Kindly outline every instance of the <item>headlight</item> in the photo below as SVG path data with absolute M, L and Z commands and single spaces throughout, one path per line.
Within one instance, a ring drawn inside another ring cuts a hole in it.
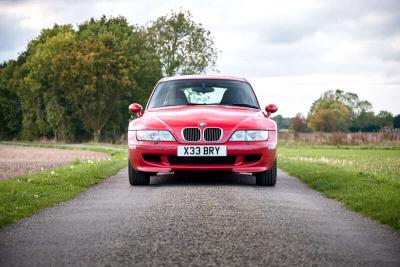
M 264 141 L 268 140 L 268 131 L 264 130 L 239 130 L 234 133 L 229 140 L 230 141 Z
M 169 131 L 159 130 L 138 130 L 140 131 L 136 131 L 136 139 L 139 141 L 175 141 L 175 139 Z

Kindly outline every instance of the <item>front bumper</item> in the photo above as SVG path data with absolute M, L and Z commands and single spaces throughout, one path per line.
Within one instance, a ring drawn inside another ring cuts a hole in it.
M 161 142 L 157 143 L 136 141 L 129 151 L 129 155 L 130 161 L 134 169 L 144 172 L 157 173 L 161 173 L 177 171 L 226 171 L 240 173 L 251 173 L 262 172 L 271 169 L 276 158 L 276 144 L 271 142 L 229 142 L 222 144 L 180 144 L 176 142 Z M 177 156 L 177 145 L 225 145 L 227 148 L 227 158 L 223 159 L 216 157 L 209 157 L 200 162 L 192 161 L 192 159 L 183 159 Z

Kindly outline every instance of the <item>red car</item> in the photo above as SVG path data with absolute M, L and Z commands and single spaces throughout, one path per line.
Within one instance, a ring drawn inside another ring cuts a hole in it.
M 150 176 L 158 173 L 186 171 L 225 171 L 237 173 L 251 173 L 255 175 L 257 185 L 268 186 L 274 186 L 276 182 L 277 170 L 276 156 L 277 136 L 277 124 L 269 118 L 270 114 L 277 111 L 277 107 L 272 104 L 267 106 L 264 113 L 260 108 L 258 101 L 250 84 L 244 79 L 232 77 L 198 75 L 200 76 L 183 76 L 164 78 L 157 83 L 144 111 L 140 104 L 130 104 L 129 111 L 137 114 L 137 119 L 130 122 L 128 133 L 129 161 L 129 180 L 131 185 L 146 185 L 150 183 Z

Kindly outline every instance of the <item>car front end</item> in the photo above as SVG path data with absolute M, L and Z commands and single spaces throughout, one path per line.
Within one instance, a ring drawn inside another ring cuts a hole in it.
M 153 173 L 160 173 L 180 171 L 226 171 L 238 173 L 253 173 L 265 171 L 272 168 L 276 157 L 276 130 L 265 130 L 268 134 L 268 139 L 259 141 L 243 140 L 232 141 L 232 130 L 225 130 L 221 142 L 208 142 L 203 140 L 194 142 L 184 141 L 184 136 L 179 137 L 175 134 L 183 131 L 177 129 L 174 135 L 169 132 L 174 139 L 165 141 L 159 140 L 138 140 L 138 134 L 140 137 L 142 130 L 133 130 L 129 131 L 129 157 L 133 166 L 139 171 Z M 210 150 L 216 151 L 218 148 L 227 152 L 220 155 L 208 155 Z M 202 152 L 201 155 L 191 155 L 191 152 Z M 204 133 L 200 127 L 189 127 L 192 129 L 199 129 L 199 131 Z M 183 155 L 178 155 L 179 149 L 183 149 Z M 187 127 L 181 129 L 187 129 Z
M 268 105 L 265 112 L 261 110 L 253 90 L 247 81 L 237 78 L 195 76 L 162 79 L 154 90 L 147 106 L 144 110 L 137 104 L 132 104 L 129 109 L 138 116 L 130 122 L 128 132 L 129 164 L 130 181 L 132 185 L 143 184 L 149 184 L 149 175 L 158 173 L 179 172 L 220 171 L 238 173 L 251 173 L 257 176 L 257 184 L 274 185 L 276 178 L 276 163 L 277 129 L 276 123 L 268 117 L 278 109 L 273 105 Z

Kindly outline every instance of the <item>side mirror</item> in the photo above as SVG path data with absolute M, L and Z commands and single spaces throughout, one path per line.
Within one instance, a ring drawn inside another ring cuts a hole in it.
M 278 109 L 278 107 L 277 106 L 273 104 L 270 104 L 266 106 L 265 110 L 267 114 L 267 118 L 268 117 L 270 116 L 270 114 L 275 113 Z
M 143 109 L 141 105 L 136 103 L 129 105 L 129 112 L 134 113 L 136 113 L 137 117 L 140 117 L 142 115 L 143 111 Z

